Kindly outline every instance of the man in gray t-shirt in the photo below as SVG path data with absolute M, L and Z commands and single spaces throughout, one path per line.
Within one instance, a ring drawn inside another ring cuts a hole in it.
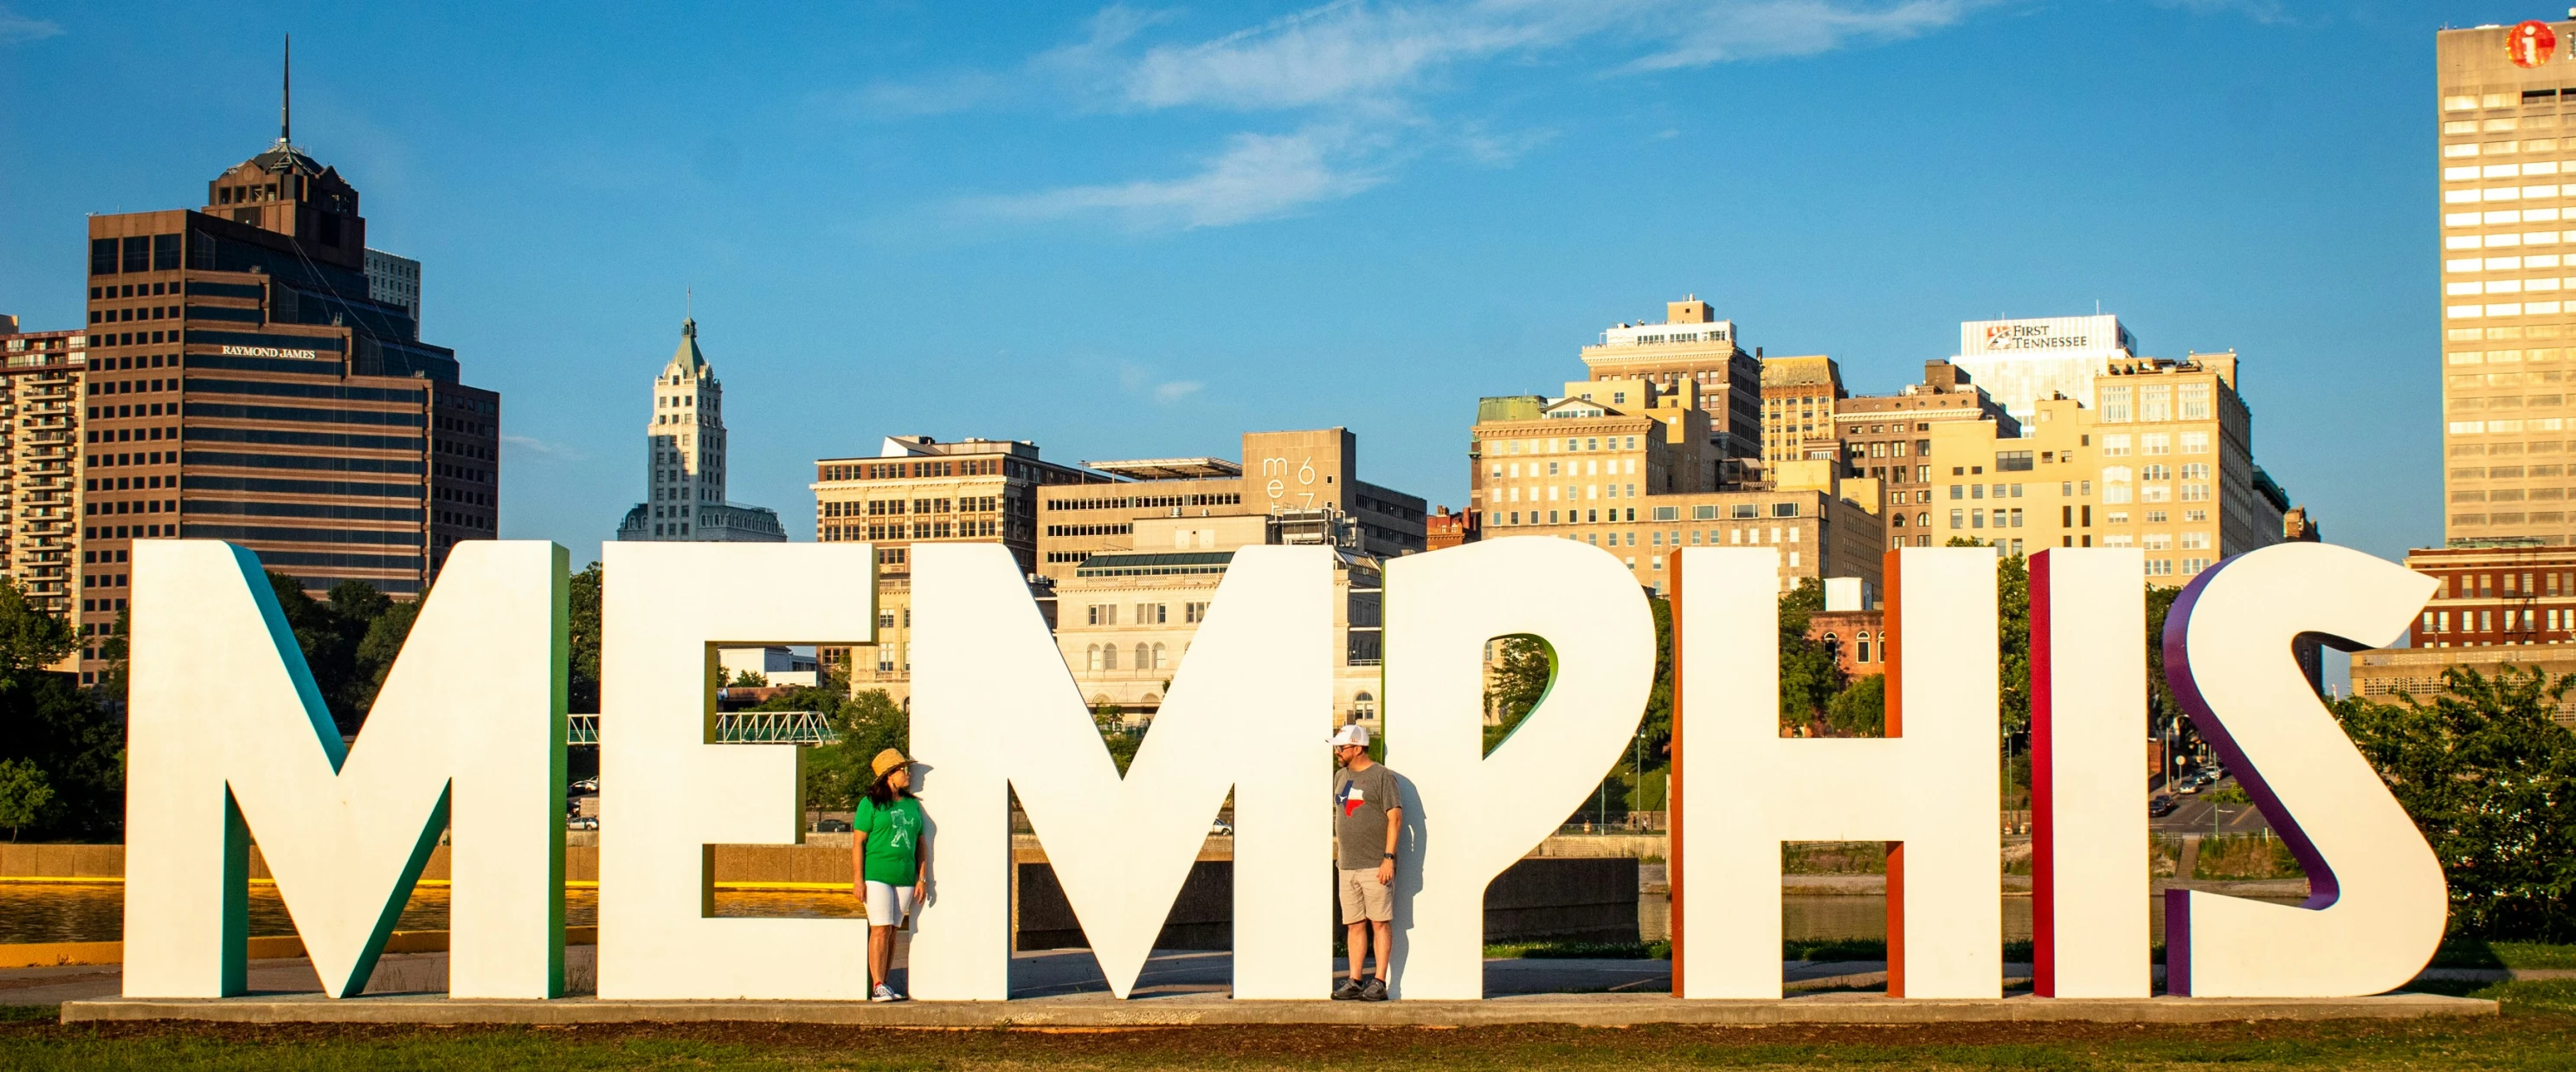
M 1346 926 L 1349 976 L 1331 996 L 1336 1000 L 1384 1001 L 1387 997 L 1388 954 L 1391 948 L 1392 886 L 1402 811 L 1395 774 L 1368 757 L 1369 731 L 1361 725 L 1347 725 L 1338 730 L 1330 742 L 1341 765 L 1335 776 L 1337 887 L 1342 918 Z M 1368 954 L 1372 930 L 1378 955 L 1375 976 L 1363 982 L 1362 966 Z

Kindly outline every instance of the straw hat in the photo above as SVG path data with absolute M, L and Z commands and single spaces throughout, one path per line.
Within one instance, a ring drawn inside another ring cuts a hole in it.
M 899 750 L 888 748 L 875 755 L 870 763 L 874 777 L 881 779 L 891 770 L 907 765 L 909 762 Z

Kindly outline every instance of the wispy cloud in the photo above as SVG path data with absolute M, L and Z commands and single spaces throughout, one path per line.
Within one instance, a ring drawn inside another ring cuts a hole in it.
M 64 31 L 60 25 L 50 21 L 20 16 L 7 7 L 0 7 L 0 45 L 10 45 L 45 39 L 61 35 Z
M 505 447 L 521 453 L 541 457 L 569 461 L 585 460 L 589 455 L 573 446 L 526 436 L 505 434 L 499 438 Z
M 1216 227 L 1266 220 L 1360 193 L 1391 180 L 1412 156 L 1444 150 L 1483 166 L 1508 167 L 1553 138 L 1555 132 L 1434 116 L 1430 103 L 1476 64 L 1540 59 L 1585 43 L 1606 43 L 1614 55 L 1594 73 L 1629 76 L 1761 58 L 1802 56 L 1919 36 L 1959 24 L 1979 9 L 2010 0 L 1594 0 L 1572 5 L 1533 0 L 1471 0 L 1416 4 L 1337 0 L 1195 42 L 1147 40 L 1173 14 L 1116 4 L 1097 11 L 1076 39 L 1031 57 L 1007 74 L 950 74 L 919 83 L 875 85 L 857 94 L 861 110 L 880 117 L 932 114 L 1044 98 L 1080 111 L 1146 113 L 1176 110 L 1304 114 L 1293 133 L 1246 131 L 1231 135 L 1194 173 L 971 199 L 964 206 L 979 214 L 1019 220 L 1109 216 L 1139 229 Z M 2157 0 L 2189 4 L 2261 4 L 2268 0 Z
M 1201 381 L 1191 380 L 1159 381 L 1153 370 L 1134 363 L 1123 363 L 1119 370 L 1120 386 L 1125 393 L 1149 398 L 1159 405 L 1173 405 L 1202 391 L 1204 385 Z
M 2241 16 L 2258 23 L 2279 25 L 2293 22 L 2284 5 L 2276 0 L 2152 0 L 2157 7 L 2182 10 L 2202 15 L 2232 14 Z
M 1223 226 L 1277 217 L 1314 203 L 1351 196 L 1384 180 L 1361 164 L 1346 164 L 1335 159 L 1362 155 L 1348 136 L 1328 130 L 1312 129 L 1288 135 L 1238 134 L 1195 174 L 1173 179 L 1141 180 L 1115 184 L 1073 186 L 1034 193 L 987 198 L 969 203 L 972 208 L 991 215 L 1025 219 L 1057 218 L 1106 212 L 1121 218 L 1130 227 L 1142 230 Z
M 1632 61 L 1627 70 L 1658 71 L 1769 57 L 1814 55 L 1856 44 L 1870 44 L 1910 38 L 1958 24 L 1973 10 L 1990 5 L 1980 0 L 1911 0 L 1891 5 L 1851 5 L 1822 0 L 1758 0 L 1754 2 L 1709 4 L 1693 18 L 1678 21 L 1679 34 L 1669 46 Z

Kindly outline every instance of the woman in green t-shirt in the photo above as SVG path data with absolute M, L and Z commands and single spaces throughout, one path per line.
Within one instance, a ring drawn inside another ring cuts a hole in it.
M 928 857 L 923 809 L 910 791 L 910 760 L 891 747 L 874 756 L 871 765 L 875 780 L 853 815 L 853 854 L 870 930 L 868 967 L 873 987 L 870 998 L 875 1003 L 905 1000 L 889 983 L 897 927 L 904 924 L 926 893 Z

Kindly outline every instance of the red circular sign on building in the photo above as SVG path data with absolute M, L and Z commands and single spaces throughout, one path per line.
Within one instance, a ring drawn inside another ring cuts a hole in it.
M 2535 20 L 2519 23 L 2508 32 L 2508 55 L 2516 65 L 2525 68 L 2537 68 L 2552 58 L 2556 43 L 2554 31 L 2545 23 Z

